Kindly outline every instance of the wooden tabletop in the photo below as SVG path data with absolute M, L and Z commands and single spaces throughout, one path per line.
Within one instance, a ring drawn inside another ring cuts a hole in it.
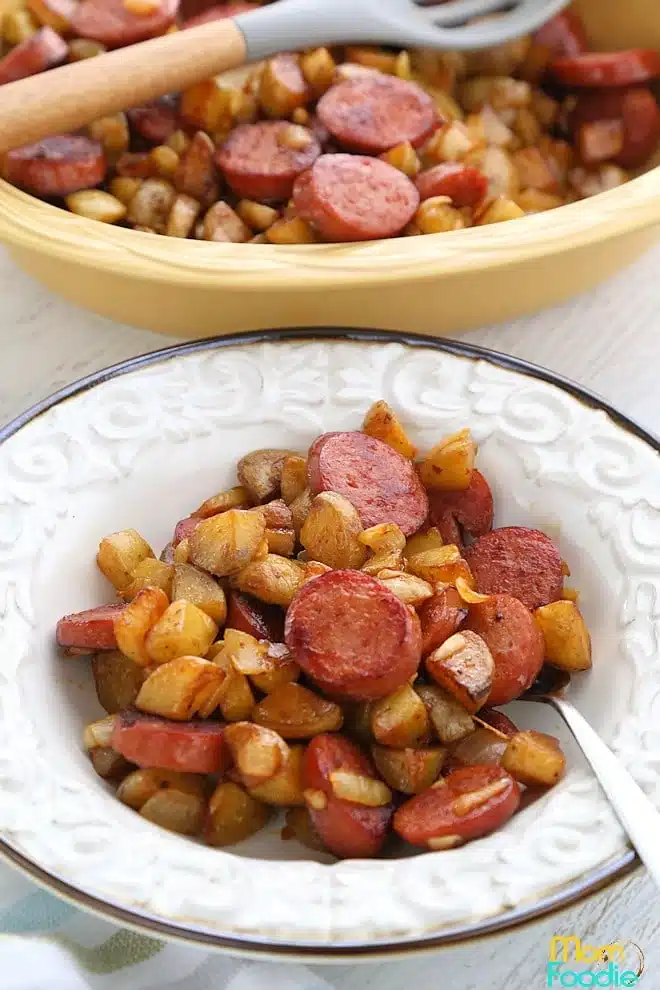
M 487 328 L 470 335 L 468 339 L 543 365 L 591 389 L 652 432 L 660 433 L 660 245 L 633 267 L 599 289 L 559 308 L 504 326 Z M 569 911 L 520 931 L 435 955 L 399 963 L 352 967 L 319 968 L 319 974 L 340 990 L 536 990 L 546 986 L 545 968 L 549 939 L 555 934 L 575 934 L 591 943 L 602 944 L 625 938 L 638 943 L 646 953 L 647 973 L 639 987 L 660 985 L 660 895 L 643 875 L 638 875 Z M 67 305 L 28 278 L 0 250 L 0 297 L 2 301 L 2 326 L 0 332 L 0 421 L 5 422 L 29 405 L 75 379 L 123 359 L 174 343 L 171 339 L 104 320 Z

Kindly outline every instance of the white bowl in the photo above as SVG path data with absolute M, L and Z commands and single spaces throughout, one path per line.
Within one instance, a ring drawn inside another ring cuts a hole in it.
M 597 399 L 541 370 L 479 348 L 424 338 L 335 331 L 267 332 L 177 347 L 128 362 L 75 384 L 29 411 L 0 433 L 0 601 L 5 603 L 0 635 L 0 842 L 6 856 L 55 890 L 127 924 L 233 951 L 323 959 L 363 958 L 448 943 L 526 921 L 584 896 L 629 871 L 635 861 L 621 828 L 575 747 L 543 706 L 517 704 L 513 715 L 524 726 L 546 728 L 564 737 L 570 768 L 565 781 L 494 834 L 460 849 L 388 860 L 331 862 L 279 837 L 279 824 L 229 851 L 212 849 L 154 826 L 119 803 L 85 758 L 80 742 L 82 725 L 100 714 L 87 660 L 62 658 L 53 645 L 57 617 L 111 599 L 110 589 L 95 568 L 94 551 L 101 535 L 133 525 L 157 548 L 169 540 L 173 524 L 208 494 L 233 483 L 235 463 L 241 454 L 260 445 L 305 448 L 319 432 L 357 428 L 369 403 L 382 396 L 394 406 L 417 442 L 426 447 L 442 434 L 469 424 L 480 445 L 479 463 L 494 487 L 497 524 L 537 525 L 557 538 L 593 637 L 594 671 L 575 679 L 571 695 L 660 807 L 660 668 L 657 663 L 660 589 L 660 463 L 657 442 Z

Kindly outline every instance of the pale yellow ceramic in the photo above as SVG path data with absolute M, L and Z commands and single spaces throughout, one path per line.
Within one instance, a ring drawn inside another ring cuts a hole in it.
M 443 234 L 354 245 L 277 246 L 207 243 L 136 232 L 86 220 L 41 202 L 0 181 L 0 238 L 24 269 L 65 298 L 116 320 L 173 335 L 194 337 L 266 327 L 333 325 L 382 328 L 447 334 L 506 319 L 558 302 L 601 281 L 642 253 L 660 235 L 660 167 L 625 185 L 595 198 L 516 221 Z M 660 0 L 578 0 L 576 7 L 585 17 L 594 47 L 615 48 L 638 45 L 660 47 Z M 0 11 L 16 5 L 16 0 L 0 0 Z

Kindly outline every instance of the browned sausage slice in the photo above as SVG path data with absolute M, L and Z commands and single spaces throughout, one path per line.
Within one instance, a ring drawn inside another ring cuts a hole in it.
M 126 711 L 116 715 L 111 747 L 131 762 L 143 768 L 155 768 L 202 774 L 221 772 L 229 763 L 228 752 L 223 733 L 223 726 L 216 722 L 201 722 L 173 723 L 162 717 L 145 715 L 134 711 Z
M 472 473 L 468 488 L 461 491 L 441 491 L 433 490 L 429 492 L 430 514 L 430 521 L 439 531 L 444 542 L 460 546 L 464 543 L 461 528 L 473 537 L 480 537 L 491 530 L 493 521 L 493 499 L 491 489 L 483 474 L 475 469 Z
M 357 509 L 364 529 L 382 523 L 396 523 L 405 535 L 411 535 L 419 529 L 428 515 L 428 498 L 412 463 L 383 442 L 360 432 L 338 432 L 321 435 L 313 444 L 308 455 L 308 478 L 310 488 L 315 495 L 328 490 L 343 495 Z
M 157 145 L 165 143 L 178 128 L 179 124 L 177 108 L 173 100 L 169 97 L 164 97 L 149 104 L 128 109 L 126 113 L 131 126 L 142 138 Z
M 479 635 L 487 644 L 495 663 L 495 670 L 492 687 L 487 700 L 489 705 L 499 705 L 508 703 L 518 697 L 531 686 L 542 667 L 544 656 L 544 643 L 543 636 L 530 611 L 517 599 L 507 595 L 495 595 L 486 601 L 470 607 L 466 627 Z
M 660 76 L 660 54 L 654 49 L 631 49 L 607 52 L 589 52 L 571 57 L 561 57 L 551 63 L 550 69 L 556 80 L 565 85 L 579 87 L 609 87 L 628 86 L 646 82 Z
M 321 792 L 325 795 L 326 807 L 318 810 L 310 809 L 311 818 L 325 846 L 338 857 L 347 858 L 373 857 L 378 854 L 388 834 L 393 811 L 392 803 L 381 807 L 366 807 L 338 798 L 334 795 L 330 781 L 330 774 L 337 770 L 342 770 L 373 778 L 377 776 L 370 761 L 355 744 L 342 736 L 333 734 L 319 734 L 308 744 L 303 760 L 303 783 L 305 788 Z
M 83 0 L 78 6 L 72 19 L 72 27 L 75 34 L 81 37 L 98 41 L 111 48 L 134 44 L 165 33 L 174 22 L 178 11 L 179 0 L 160 0 L 159 6 L 152 12 L 139 15 L 131 12 L 124 4 L 123 0 Z
M 64 616 L 58 622 L 56 628 L 56 639 L 59 646 L 92 653 L 99 651 L 116 650 L 117 646 L 114 628 L 114 617 L 125 609 L 126 605 L 122 603 L 105 605 Z
M 65 61 L 68 54 L 68 46 L 52 28 L 45 26 L 25 41 L 19 44 L 0 60 L 0 85 L 21 79 L 47 70 Z
M 484 198 L 488 191 L 488 177 L 478 169 L 473 166 L 452 162 L 447 162 L 433 167 L 424 171 L 416 177 L 415 184 L 422 200 L 438 196 L 449 196 L 456 208 L 477 206 Z
M 296 178 L 313 164 L 321 152 L 320 144 L 312 132 L 308 130 L 309 142 L 302 148 L 291 147 L 285 144 L 292 125 L 285 121 L 267 121 L 236 127 L 216 154 L 216 163 L 223 173 L 228 183 L 237 195 L 254 200 L 285 200 L 291 196 Z
M 559 552 L 550 539 L 540 531 L 523 527 L 507 527 L 493 530 L 481 537 L 464 552 L 474 577 L 478 591 L 487 594 L 502 594 L 511 595 L 532 610 L 561 598 L 563 585 L 562 562 Z
M 313 225 L 325 240 L 333 242 L 345 242 L 382 239 L 397 236 L 411 220 L 419 204 L 419 193 L 408 177 L 384 161 L 364 156 L 341 154 L 332 154 L 319 157 L 310 172 L 302 175 L 294 186 L 293 195 L 296 214 Z
M 368 700 L 385 696 L 408 681 L 417 670 L 421 656 L 421 635 L 419 621 L 413 610 L 404 604 L 379 581 L 362 572 L 350 570 L 334 570 L 326 573 L 308 582 L 299 590 L 288 609 L 285 625 L 285 640 L 302 669 L 328 694 L 355 700 Z
M 378 155 L 403 142 L 409 142 L 416 147 L 422 144 L 439 124 L 436 107 L 430 96 L 417 84 L 386 75 L 370 75 L 344 81 L 330 88 L 319 101 L 317 111 L 319 118 L 335 140 L 350 151 Z
M 475 765 L 455 770 L 447 776 L 441 786 L 435 786 L 404 803 L 394 815 L 394 830 L 410 844 L 428 849 L 451 848 L 494 831 L 503 825 L 516 811 L 520 802 L 520 790 L 514 779 L 499 766 Z
M 5 157 L 4 174 L 7 181 L 41 197 L 61 197 L 80 190 L 94 187 L 103 182 L 106 170 L 106 161 L 101 145 L 97 142 L 82 136 L 63 135 L 46 138 L 39 142 L 10 151 Z
M 227 592 L 227 611 L 226 628 L 235 629 L 249 634 L 260 640 L 268 640 L 272 643 L 279 643 L 283 641 L 284 635 L 284 612 L 277 606 L 268 605 L 250 596 L 229 588 Z

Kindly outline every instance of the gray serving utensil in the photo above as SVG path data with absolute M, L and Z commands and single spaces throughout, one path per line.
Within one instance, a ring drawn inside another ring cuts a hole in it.
M 346 42 L 365 42 L 453 50 L 482 49 L 500 44 L 535 30 L 568 4 L 568 0 L 456 0 L 432 5 L 423 0 L 281 0 L 250 12 L 200 25 L 64 66 L 2 86 L 0 104 L 0 153 L 54 134 L 68 133 L 104 116 L 144 103 L 171 92 L 176 92 L 222 72 L 285 51 Z M 473 23 L 473 19 L 490 14 L 500 15 Z

